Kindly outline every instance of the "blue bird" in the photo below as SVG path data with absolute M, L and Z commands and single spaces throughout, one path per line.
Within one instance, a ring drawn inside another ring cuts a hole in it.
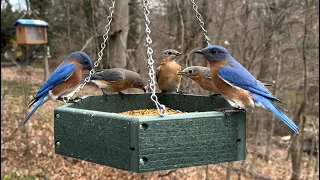
M 85 52 L 77 51 L 72 53 L 67 57 L 63 61 L 55 70 L 46 81 L 42 84 L 34 98 L 29 102 L 28 107 L 35 105 L 25 118 L 23 122 L 25 124 L 36 110 L 40 106 L 46 102 L 51 99 L 54 100 L 61 100 L 65 102 L 72 102 L 71 98 L 75 92 L 74 91 L 80 83 L 82 79 L 82 71 L 85 69 L 92 70 L 93 66 L 92 62 L 89 56 Z
M 201 54 L 205 56 L 210 65 L 211 74 L 212 80 L 214 84 L 225 98 L 233 101 L 239 106 L 237 107 L 243 109 L 249 107 L 259 106 L 264 108 L 268 110 L 274 114 L 288 126 L 296 133 L 299 133 L 299 129 L 296 124 L 292 121 L 275 106 L 275 103 L 279 103 L 279 105 L 284 105 L 278 98 L 274 97 L 268 89 L 259 81 L 255 79 L 247 69 L 246 69 L 232 57 L 230 53 L 223 47 L 215 45 L 210 45 L 203 49 L 194 52 Z

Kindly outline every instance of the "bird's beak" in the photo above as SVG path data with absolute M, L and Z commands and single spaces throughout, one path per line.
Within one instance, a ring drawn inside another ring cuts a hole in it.
M 175 54 L 177 55 L 175 56 L 179 56 L 183 54 L 179 52 Z
M 203 50 L 197 50 L 193 51 L 193 53 L 204 54 L 202 51 Z
M 178 71 L 178 73 L 176 74 L 181 75 L 185 75 L 186 73 L 182 71 Z

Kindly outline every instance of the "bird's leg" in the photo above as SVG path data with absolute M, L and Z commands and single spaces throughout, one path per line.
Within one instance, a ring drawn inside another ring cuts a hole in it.
M 124 97 L 124 93 L 120 91 L 119 92 L 118 94 L 121 95 L 121 98 L 123 101 Z
M 107 95 L 107 94 L 101 87 L 101 91 L 103 92 L 103 95 Z

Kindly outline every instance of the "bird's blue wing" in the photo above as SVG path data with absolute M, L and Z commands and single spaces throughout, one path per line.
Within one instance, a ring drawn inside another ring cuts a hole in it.
M 50 76 L 42 85 L 39 90 L 36 96 L 37 97 L 41 96 L 42 94 L 47 92 L 57 85 L 66 80 L 70 77 L 75 70 L 77 68 L 72 64 L 60 64 L 56 69 Z
M 236 66 L 228 65 L 221 67 L 218 72 L 219 77 L 225 81 L 226 82 L 234 86 L 239 87 L 241 88 L 265 97 L 272 99 L 276 99 L 264 85 L 253 77 L 244 67 L 238 65 L 240 65 L 241 64 L 236 64 Z

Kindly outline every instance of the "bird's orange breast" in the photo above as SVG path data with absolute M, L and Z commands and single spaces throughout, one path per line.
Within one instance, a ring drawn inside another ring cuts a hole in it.
M 210 63 L 210 65 L 212 80 L 214 84 L 222 95 L 238 104 L 242 108 L 250 106 L 250 107 L 254 105 L 249 92 L 241 88 L 236 87 L 229 84 L 219 77 L 218 73 L 219 69 L 225 65 L 225 61 L 221 61 L 217 63 Z
M 53 88 L 51 91 L 52 94 L 55 95 L 62 96 L 60 95 L 65 95 L 73 91 L 79 84 L 82 78 L 82 69 L 80 64 L 75 60 L 71 60 L 70 63 L 76 66 L 76 68 L 75 70 L 69 78 Z
M 158 83 L 159 89 L 163 91 L 172 92 L 179 88 L 181 81 L 181 75 L 178 75 L 178 71 L 181 71 L 181 66 L 174 61 L 166 61 L 161 63 L 160 68 Z
M 192 78 L 195 82 L 198 82 L 196 83 L 202 87 L 200 88 L 202 88 L 211 92 L 218 93 L 219 93 L 219 91 L 214 84 L 212 80 L 213 79 L 206 78 L 206 77 L 202 75 L 199 75 Z

